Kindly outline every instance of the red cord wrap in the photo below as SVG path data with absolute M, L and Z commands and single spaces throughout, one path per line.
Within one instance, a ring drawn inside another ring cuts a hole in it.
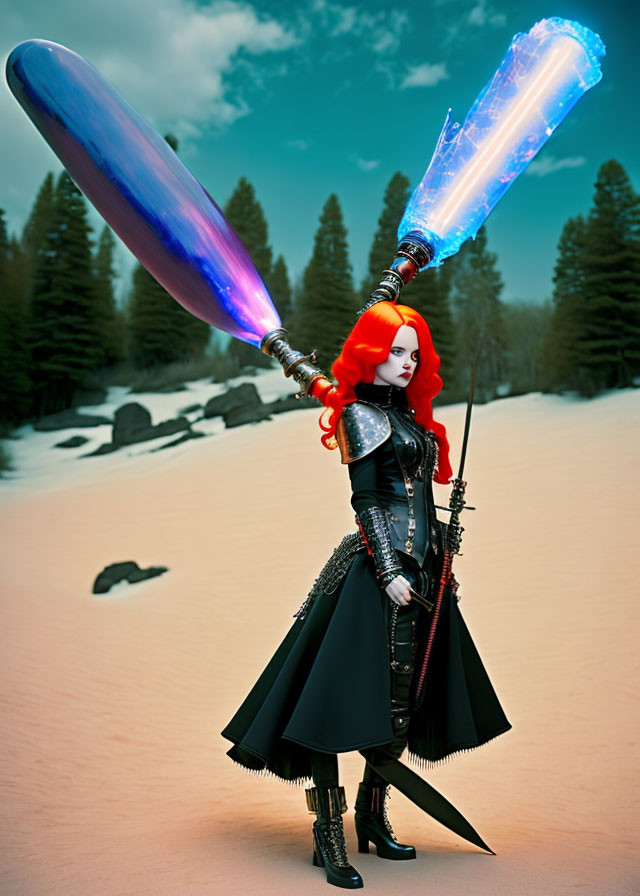
M 428 637 L 418 679 L 416 691 L 416 704 L 421 698 L 423 689 L 430 655 L 434 639 L 443 597 L 445 589 L 450 582 L 452 559 L 452 551 L 445 549 L 443 561 L 443 566 L 439 586 L 439 590 L 431 621 Z

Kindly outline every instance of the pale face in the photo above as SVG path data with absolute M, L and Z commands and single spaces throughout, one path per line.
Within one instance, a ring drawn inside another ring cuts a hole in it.
M 403 324 L 398 330 L 394 338 L 387 360 L 375 368 L 376 373 L 373 383 L 377 385 L 390 385 L 402 387 L 406 387 L 411 380 L 419 361 L 418 342 L 417 334 L 414 328 Z

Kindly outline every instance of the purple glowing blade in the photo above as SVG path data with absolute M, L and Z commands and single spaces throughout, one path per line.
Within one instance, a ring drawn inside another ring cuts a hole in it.
M 213 200 L 180 161 L 166 142 L 86 60 L 58 44 L 32 39 L 15 47 L 7 62 L 7 79 L 11 90 L 82 191 L 137 258 L 181 305 L 198 317 L 248 343 L 258 345 L 265 333 L 282 325 L 276 309 L 244 246 Z
M 447 117 L 427 172 L 411 197 L 398 231 L 400 241 L 411 233 L 432 246 L 435 254 L 430 264 L 437 266 L 447 257 L 456 253 L 467 238 L 473 237 L 513 180 L 524 169 L 583 94 L 601 79 L 600 59 L 606 51 L 599 36 L 577 22 L 556 18 L 539 21 L 528 33 L 515 36 L 498 70 L 475 101 L 462 126 Z

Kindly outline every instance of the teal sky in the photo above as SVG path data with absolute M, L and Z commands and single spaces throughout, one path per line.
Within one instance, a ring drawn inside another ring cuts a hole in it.
M 20 41 L 37 36 L 61 43 L 91 60 L 160 131 L 173 130 L 181 139 L 180 157 L 220 204 L 225 203 L 240 175 L 252 180 L 268 219 L 273 250 L 284 255 L 293 278 L 300 275 L 309 257 L 321 207 L 330 193 L 338 193 L 345 215 L 352 267 L 358 280 L 364 273 L 386 183 L 398 169 L 415 185 L 425 172 L 448 107 L 459 121 L 497 67 L 513 35 L 549 15 L 575 19 L 599 33 L 607 47 L 602 81 L 581 99 L 526 172 L 515 181 L 488 219 L 489 246 L 498 256 L 505 283 L 504 299 L 542 301 L 549 295 L 557 242 L 566 218 L 589 209 L 597 168 L 611 157 L 624 164 L 636 189 L 640 189 L 637 108 L 639 12 L 620 0 L 569 0 L 517 2 L 510 0 L 412 0 L 403 4 L 374 0 L 346 5 L 320 0 L 293 5 L 282 0 L 197 4 L 179 0 L 100 0 L 10 3 L 0 0 L 2 58 Z M 57 161 L 3 84 L 0 90 L 0 208 L 5 208 L 10 229 L 21 229 L 37 188 L 48 169 L 59 170 Z

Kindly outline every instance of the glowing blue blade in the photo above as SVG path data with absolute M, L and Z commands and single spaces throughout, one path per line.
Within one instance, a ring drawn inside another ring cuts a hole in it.
M 437 266 L 447 257 L 456 253 L 467 238 L 473 237 L 510 184 L 532 159 L 582 95 L 601 79 L 600 59 L 606 51 L 599 36 L 579 23 L 551 17 L 539 22 L 528 33 L 515 36 L 500 67 L 473 104 L 462 127 L 447 116 L 428 170 L 411 197 L 398 231 L 400 241 L 410 233 L 416 233 L 432 246 L 435 254 L 431 264 Z

